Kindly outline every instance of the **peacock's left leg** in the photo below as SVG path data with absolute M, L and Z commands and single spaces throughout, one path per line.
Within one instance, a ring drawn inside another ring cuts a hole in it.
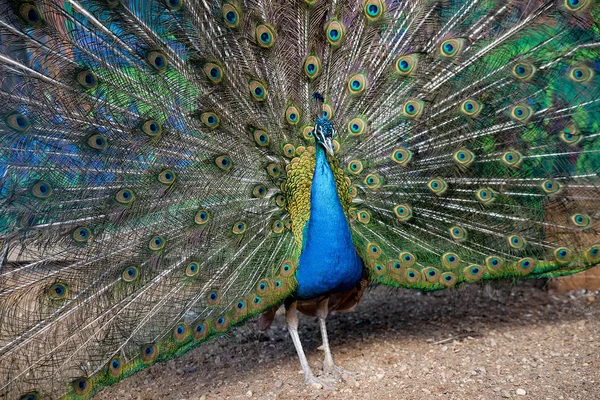
M 296 305 L 295 301 L 289 304 L 286 304 L 286 320 L 289 332 L 293 342 L 299 358 L 305 378 L 305 384 L 316 384 L 323 385 L 314 375 L 308 364 L 308 362 L 302 347 L 298 332 L 298 319 Z
M 319 322 L 320 329 L 322 337 L 322 347 L 325 353 L 323 364 L 323 371 L 332 375 L 334 378 L 339 379 L 342 377 L 340 375 L 343 371 L 343 369 L 336 366 L 333 359 L 330 348 L 328 338 L 326 327 L 326 319 L 328 314 L 329 308 L 329 297 L 328 297 L 318 302 L 317 307 L 317 312 L 316 312 Z

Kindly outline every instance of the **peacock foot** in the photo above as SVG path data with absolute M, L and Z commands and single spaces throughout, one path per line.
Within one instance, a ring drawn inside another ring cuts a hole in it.
M 315 375 L 311 375 L 309 376 L 305 376 L 305 380 L 304 381 L 306 385 L 316 389 L 333 390 L 338 389 L 334 386 L 329 385 L 325 382 L 329 381 L 326 379 L 319 379 L 314 376 Z
M 332 362 L 324 361 L 323 366 L 323 373 L 329 375 L 333 377 L 335 381 L 345 381 L 347 376 L 356 374 L 336 365 Z

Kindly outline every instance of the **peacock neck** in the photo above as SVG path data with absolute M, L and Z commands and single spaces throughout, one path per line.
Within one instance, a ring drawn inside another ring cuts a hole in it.
M 342 292 L 350 289 L 359 281 L 362 275 L 362 262 L 355 249 L 348 220 L 339 198 L 334 176 L 322 146 L 316 145 L 316 164 L 312 182 L 310 206 L 310 218 L 304 229 L 303 247 L 297 272 L 298 286 L 296 296 L 302 298 L 313 298 L 331 293 Z

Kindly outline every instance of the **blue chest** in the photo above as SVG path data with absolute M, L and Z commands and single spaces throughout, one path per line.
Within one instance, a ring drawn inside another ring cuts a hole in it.
M 317 145 L 316 166 L 311 188 L 310 217 L 308 222 L 304 229 L 303 250 L 300 256 L 298 268 L 296 274 L 298 285 L 295 296 L 301 299 L 309 299 L 328 294 L 342 292 L 349 290 L 361 280 L 363 264 L 355 249 L 348 221 L 342 207 L 336 188 L 334 177 L 323 149 Z

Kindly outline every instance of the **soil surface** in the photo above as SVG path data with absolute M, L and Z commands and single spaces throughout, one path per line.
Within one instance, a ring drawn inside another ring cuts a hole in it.
M 232 399 L 479 399 L 600 399 L 600 298 L 598 292 L 580 291 L 563 294 L 555 294 L 539 288 L 539 283 L 526 282 L 513 285 L 506 283 L 484 286 L 470 285 L 447 291 L 424 294 L 417 292 L 377 288 L 367 293 L 358 307 L 350 313 L 334 314 L 328 318 L 328 331 L 335 362 L 352 373 L 344 373 L 344 381 L 334 383 L 335 389 L 326 390 L 304 385 L 299 363 L 282 315 L 277 316 L 270 331 L 259 333 L 254 322 L 236 329 L 227 336 L 207 343 L 175 360 L 155 365 L 101 392 L 95 399 L 157 399 L 193 400 Z M 300 335 L 310 364 L 316 375 L 320 373 L 323 354 L 318 348 L 321 344 L 316 318 L 300 317 Z

